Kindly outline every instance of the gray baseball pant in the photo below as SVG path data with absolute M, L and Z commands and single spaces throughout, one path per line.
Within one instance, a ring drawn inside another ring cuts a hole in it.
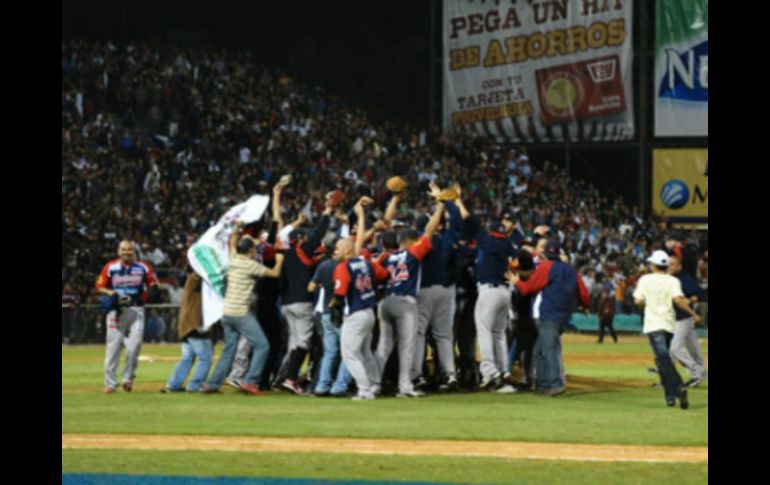
M 677 361 L 683 365 L 692 379 L 698 378 L 703 379 L 705 376 L 705 363 L 695 330 L 694 321 L 691 317 L 685 319 L 677 320 L 675 324 L 675 331 L 674 336 L 671 342 L 670 353 L 672 360 Z
M 503 375 L 509 371 L 508 364 L 506 330 L 508 323 L 511 304 L 511 293 L 507 286 L 494 287 L 488 284 L 479 285 L 478 296 L 474 311 L 474 316 L 481 359 L 480 371 L 486 381 Z
M 411 378 L 415 379 L 422 375 L 422 368 L 425 357 L 426 337 L 427 329 L 430 328 L 436 344 L 440 368 L 447 375 L 455 376 L 455 363 L 453 330 L 455 310 L 455 285 L 447 287 L 439 285 L 421 288 L 417 296 L 418 310 L 418 323 L 414 357 L 412 365 Z
M 314 328 L 313 314 L 314 312 L 312 303 L 299 302 L 281 306 L 281 312 L 288 324 L 289 330 L 289 337 L 287 355 L 296 348 L 301 347 L 309 350 Z
M 380 322 L 380 334 L 376 352 L 376 356 L 378 368 L 377 383 L 381 382 L 382 376 L 389 357 L 394 347 L 394 340 L 398 338 L 399 380 L 399 392 L 404 393 L 414 392 L 411 376 L 417 330 L 418 311 L 416 298 L 410 296 L 388 295 L 380 304 L 378 308 L 378 315 Z
M 246 372 L 249 366 L 249 361 L 251 354 L 252 348 L 245 336 L 241 335 L 237 347 L 236 353 L 227 378 L 238 380 L 242 379 Z
M 341 356 L 349 372 L 353 377 L 358 388 L 358 396 L 373 396 L 372 386 L 377 376 L 377 364 L 371 349 L 375 319 L 374 311 L 368 308 L 353 313 L 344 317 L 341 332 Z
M 109 312 L 106 318 L 106 355 L 104 363 L 104 383 L 106 387 L 116 388 L 118 384 L 117 377 L 117 370 L 123 345 L 126 347 L 125 361 L 122 382 L 133 381 L 135 377 L 135 372 L 138 365 L 138 359 L 143 339 L 145 316 L 143 307 L 134 306 L 129 308 L 136 313 L 136 320 L 131 324 L 129 333 L 127 338 L 118 328 L 116 310 Z

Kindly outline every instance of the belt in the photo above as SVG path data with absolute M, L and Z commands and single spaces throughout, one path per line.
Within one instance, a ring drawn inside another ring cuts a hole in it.
M 478 286 L 480 288 L 484 286 L 495 288 L 507 288 L 507 284 L 503 283 L 479 283 Z

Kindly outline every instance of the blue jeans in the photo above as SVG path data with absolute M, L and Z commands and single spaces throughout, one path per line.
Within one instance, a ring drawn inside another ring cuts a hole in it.
M 209 388 L 218 389 L 222 384 L 234 360 L 239 338 L 242 334 L 252 346 L 252 351 L 249 367 L 244 377 L 244 383 L 257 385 L 266 362 L 270 346 L 268 341 L 261 327 L 253 314 L 249 313 L 244 316 L 233 316 L 223 315 L 222 326 L 224 330 L 224 348 L 216 367 L 209 379 L 207 384 Z
M 344 362 L 340 359 L 340 328 L 334 326 L 331 322 L 331 316 L 325 313 L 321 318 L 323 330 L 323 355 L 320 366 L 319 377 L 315 390 L 316 393 L 321 394 L 328 392 L 335 394 L 343 394 L 347 391 L 351 377 Z M 338 365 L 337 377 L 332 386 L 333 377 L 333 371 Z
M 512 341 L 508 354 L 508 364 L 507 369 L 509 373 L 512 369 L 514 364 L 518 353 L 518 343 L 515 337 Z
M 679 389 L 683 384 L 682 380 L 675 368 L 669 354 L 671 340 L 674 334 L 661 330 L 647 334 L 653 351 L 666 398 L 668 400 L 674 399 L 679 393 Z
M 534 355 L 534 361 L 536 386 L 540 390 L 548 390 L 565 387 L 565 383 L 562 378 L 562 350 L 560 336 L 563 331 L 566 323 L 548 320 L 540 320 L 538 326 L 538 334 L 533 351 Z
M 202 385 L 208 374 L 212 362 L 213 350 L 212 341 L 208 338 L 204 338 L 188 337 L 186 341 L 182 343 L 182 356 L 166 385 L 166 387 L 173 390 L 177 390 L 181 389 L 197 357 L 198 361 L 198 365 L 195 372 L 186 389 L 191 392 L 196 392 L 200 390 Z

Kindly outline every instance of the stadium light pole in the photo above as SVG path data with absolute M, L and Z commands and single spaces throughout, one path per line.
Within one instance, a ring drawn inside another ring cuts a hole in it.
M 435 4 L 436 0 L 429 0 L 430 4 L 429 53 L 429 128 L 429 133 L 433 133 L 435 126 L 434 111 L 435 113 L 435 70 L 436 66 L 435 61 Z
M 649 87 L 648 82 L 649 75 L 648 68 L 649 62 L 647 45 L 649 41 L 648 34 L 650 23 L 650 18 L 648 14 L 650 10 L 645 2 L 636 2 L 637 13 L 639 20 L 639 49 L 637 53 L 638 58 L 639 80 L 638 96 L 639 100 L 638 148 L 639 178 L 639 204 L 640 210 L 645 211 L 647 207 L 647 203 L 645 191 L 645 170 L 647 158 L 648 146 L 648 118 L 647 114 L 648 92 Z

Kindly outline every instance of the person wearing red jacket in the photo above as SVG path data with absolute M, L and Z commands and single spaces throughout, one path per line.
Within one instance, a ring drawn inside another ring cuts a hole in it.
M 517 273 L 507 272 L 506 277 L 523 296 L 539 294 L 533 305 L 532 312 L 538 327 L 538 336 L 534 349 L 534 361 L 537 392 L 542 395 L 553 396 L 561 394 L 565 391 L 566 384 L 563 379 L 561 371 L 562 350 L 560 336 L 570 319 L 574 306 L 575 297 L 578 296 L 584 307 L 588 308 L 590 303 L 589 295 L 580 275 L 572 266 L 561 261 L 559 244 L 554 240 L 550 240 L 546 243 L 544 252 L 547 260 L 541 262 L 528 281 L 521 280 Z

